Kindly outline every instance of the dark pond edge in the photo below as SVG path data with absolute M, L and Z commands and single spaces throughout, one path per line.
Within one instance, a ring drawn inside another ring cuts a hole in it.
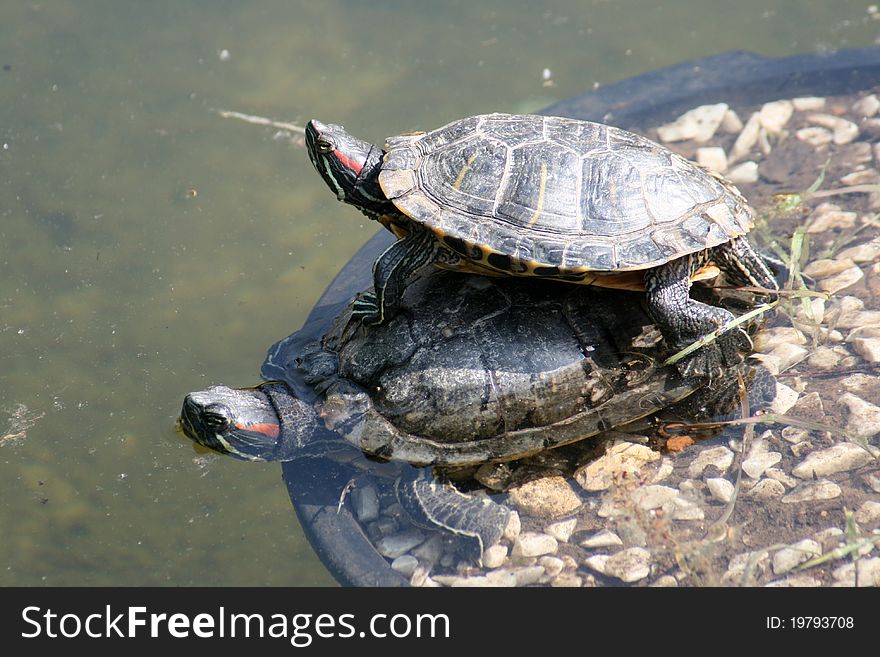
M 726 102 L 733 105 L 747 105 L 806 95 L 821 96 L 844 94 L 871 87 L 880 81 L 880 48 L 861 48 L 822 54 L 806 54 L 774 59 L 743 51 L 737 51 L 691 61 L 639 75 L 551 105 L 540 113 L 604 122 L 624 128 L 632 128 L 666 122 L 699 104 Z M 347 470 L 326 459 L 305 459 L 282 464 L 282 474 L 301 526 L 313 548 L 329 572 L 342 586 L 408 586 L 408 579 L 391 569 L 386 559 L 377 552 L 346 505 L 339 506 L 339 495 L 350 475 Z M 394 238 L 384 229 L 368 241 L 343 268 L 326 290 L 307 319 L 303 329 L 290 339 L 303 342 L 321 335 L 332 320 L 357 292 L 369 285 L 369 274 L 374 259 Z M 264 378 L 274 378 L 271 362 L 261 372 Z

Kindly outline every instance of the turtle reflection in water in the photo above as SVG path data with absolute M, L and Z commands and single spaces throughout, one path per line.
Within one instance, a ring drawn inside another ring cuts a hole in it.
M 699 389 L 699 404 L 715 403 L 722 383 L 681 377 L 675 368 L 660 366 L 661 350 L 644 338 L 651 322 L 634 297 L 622 297 L 614 292 L 508 278 L 485 278 L 435 270 L 408 287 L 399 312 L 382 326 L 364 326 L 347 308 L 320 340 L 303 345 L 295 339 L 280 341 L 266 360 L 279 380 L 240 390 L 218 385 L 186 396 L 179 425 L 190 438 L 207 447 L 242 459 L 282 461 L 361 450 L 376 460 L 401 462 L 420 468 L 403 468 L 395 486 L 398 500 L 417 525 L 444 528 L 469 539 L 477 555 L 501 538 L 510 511 L 487 497 L 462 493 L 427 466 L 462 466 L 517 459 L 592 436 L 645 417 L 683 401 Z
M 431 263 L 470 272 L 532 277 L 610 288 L 642 291 L 650 314 L 672 350 L 680 350 L 733 319 L 729 311 L 690 297 L 691 282 L 714 276 L 721 269 L 732 283 L 776 289 L 778 285 L 763 259 L 750 245 L 746 236 L 753 224 L 753 211 L 733 184 L 642 136 L 610 126 L 568 118 L 527 115 L 491 114 L 460 119 L 431 132 L 389 137 L 384 148 L 356 138 L 340 126 L 311 120 L 306 127 L 306 146 L 312 163 L 338 199 L 353 205 L 400 238 L 374 262 L 374 291 L 357 300 L 355 310 L 369 325 L 386 322 L 397 309 L 410 274 Z M 679 362 L 683 373 L 694 376 L 713 376 L 739 361 L 741 351 L 752 348 L 747 332 L 736 327 Z

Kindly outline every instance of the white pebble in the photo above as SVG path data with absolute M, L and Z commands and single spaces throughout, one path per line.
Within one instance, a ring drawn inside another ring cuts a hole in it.
M 777 134 L 781 132 L 793 113 L 794 107 L 791 101 L 785 100 L 781 100 L 765 103 L 759 111 L 759 119 L 762 127 L 772 134 Z
M 848 416 L 846 429 L 856 435 L 867 437 L 873 436 L 880 431 L 880 407 L 870 403 L 851 393 L 847 392 L 839 396 L 837 401 L 848 409 Z
M 660 455 L 649 447 L 625 441 L 619 441 L 609 447 L 604 455 L 576 471 L 574 477 L 579 485 L 587 491 L 595 492 L 608 489 L 621 476 L 631 477 L 636 476 L 645 464 L 661 459 Z
M 734 454 L 731 450 L 723 446 L 713 447 L 702 450 L 690 464 L 688 468 L 688 473 L 691 478 L 699 478 L 705 468 L 711 465 L 715 467 L 721 472 L 725 472 L 733 462 Z
M 706 479 L 707 488 L 713 497 L 717 500 L 725 504 L 729 503 L 733 496 L 735 488 L 733 484 L 727 479 L 716 477 Z
M 792 99 L 793 108 L 797 111 L 815 111 L 821 109 L 825 106 L 826 99 L 822 97 L 801 97 Z
M 617 534 L 607 529 L 603 529 L 595 534 L 578 542 L 582 547 L 593 548 L 622 546 L 623 542 Z
M 859 586 L 880 586 L 880 556 L 867 559 L 861 559 L 855 563 L 848 563 L 836 569 L 832 573 L 836 581 L 834 586 L 850 587 L 855 586 L 857 580 Z M 858 570 L 858 578 L 856 578 L 856 567 Z
M 511 511 L 508 522 L 503 534 L 503 537 L 512 543 L 516 540 L 520 533 L 521 529 L 521 523 L 519 515 L 517 511 Z
M 855 513 L 854 517 L 857 522 L 863 525 L 871 524 L 880 521 L 880 502 L 871 500 L 869 500 L 864 502 Z
M 743 125 L 742 121 L 736 112 L 732 109 L 728 109 L 725 113 L 720 126 L 720 129 L 724 132 L 732 134 L 737 134 L 743 129 Z
M 696 154 L 696 160 L 698 164 L 718 173 L 724 173 L 727 168 L 727 157 L 723 148 L 719 147 L 702 147 L 697 149 Z
M 773 557 L 772 564 L 774 574 L 779 575 L 783 574 L 814 557 L 820 556 L 822 552 L 819 543 L 811 539 L 804 539 L 794 544 L 781 549 L 776 552 Z
M 778 381 L 776 383 L 776 396 L 771 406 L 772 411 L 779 414 L 784 414 L 798 401 L 799 393 L 790 387 Z
M 551 553 L 555 553 L 558 547 L 558 543 L 556 539 L 549 535 L 535 532 L 522 532 L 514 543 L 511 555 L 515 557 L 535 557 Z
M 854 123 L 846 119 L 827 114 L 811 114 L 806 118 L 810 122 L 832 130 L 833 142 L 838 145 L 841 145 L 852 142 L 859 134 L 859 127 Z
M 880 111 L 880 99 L 874 94 L 870 94 L 860 99 L 853 104 L 852 108 L 855 113 L 867 118 L 868 117 L 872 117 Z
M 814 481 L 808 481 L 801 484 L 788 494 L 782 497 L 782 502 L 787 504 L 818 500 L 824 500 L 838 498 L 841 494 L 841 490 L 839 486 L 830 480 L 824 479 Z
M 549 556 L 541 556 L 538 561 L 543 568 L 546 574 L 552 577 L 554 577 L 563 571 L 564 563 L 560 558 Z
M 747 121 L 732 147 L 728 155 L 728 165 L 740 160 L 748 154 L 757 141 L 760 129 L 760 118 L 758 112 L 754 112 Z
M 611 576 L 626 582 L 634 582 L 646 578 L 650 573 L 650 552 L 644 548 L 633 547 L 616 553 L 607 559 L 604 565 L 604 574 Z
M 482 559 L 482 565 L 486 568 L 491 569 L 500 567 L 504 562 L 508 554 L 508 550 L 506 546 L 497 544 L 486 549 L 483 554 Z
M 825 209 L 820 211 L 818 208 L 813 213 L 806 223 L 806 231 L 809 233 L 824 233 L 830 230 L 853 228 L 858 216 L 856 212 L 849 212 L 836 209 Z
M 825 128 L 816 126 L 809 126 L 800 129 L 795 132 L 796 137 L 800 140 L 814 147 L 818 147 L 832 143 L 833 136 L 831 131 Z
M 661 140 L 665 142 L 680 141 L 691 139 L 700 142 L 705 142 L 712 138 L 721 123 L 728 108 L 726 104 L 721 103 L 714 105 L 706 105 L 695 108 L 682 115 L 674 122 L 657 128 Z
M 874 363 L 880 362 L 880 338 L 873 337 L 871 338 L 859 338 L 851 340 L 853 348 L 862 358 L 869 362 Z
M 864 273 L 858 265 L 853 264 L 851 267 L 837 274 L 821 280 L 818 284 L 819 289 L 830 294 L 834 294 L 858 282 L 864 277 Z
M 574 530 L 577 524 L 577 519 L 575 518 L 559 521 L 549 524 L 544 528 L 546 533 L 550 534 L 560 542 L 567 542 Z
M 774 479 L 765 478 L 759 481 L 748 491 L 747 495 L 756 499 L 763 500 L 769 500 L 778 498 L 785 494 L 785 488 L 782 483 Z
M 659 508 L 680 495 L 677 489 L 661 485 L 648 485 L 636 489 L 632 492 L 631 497 L 636 506 L 645 511 Z
M 725 177 L 732 182 L 736 184 L 744 184 L 757 182 L 759 178 L 758 165 L 755 161 L 746 161 L 734 167 L 727 172 Z

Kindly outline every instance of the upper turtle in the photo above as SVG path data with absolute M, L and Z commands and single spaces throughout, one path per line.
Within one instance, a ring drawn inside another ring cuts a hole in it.
M 731 283 L 776 289 L 777 284 L 761 256 L 754 251 L 745 237 L 754 215 L 735 186 L 644 137 L 614 127 L 573 119 L 528 115 L 489 114 L 458 120 L 431 132 L 390 137 L 384 147 L 358 139 L 339 126 L 312 120 L 306 125 L 306 146 L 315 168 L 338 197 L 384 225 L 399 238 L 373 264 L 374 292 L 358 299 L 353 311 L 368 324 L 381 324 L 395 315 L 411 274 L 431 263 L 468 272 L 537 277 L 646 292 L 648 310 L 672 350 L 683 348 L 733 319 L 729 311 L 696 301 L 688 296 L 692 281 L 706 279 L 723 270 Z M 734 365 L 751 345 L 745 332 L 734 328 L 681 363 L 683 373 L 704 376 L 716 374 L 725 366 Z

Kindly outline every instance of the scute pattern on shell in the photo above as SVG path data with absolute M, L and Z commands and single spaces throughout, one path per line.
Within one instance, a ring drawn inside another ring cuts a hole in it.
M 519 261 L 574 271 L 613 271 L 642 269 L 660 265 L 674 258 L 721 244 L 749 231 L 752 221 L 751 209 L 735 187 L 685 159 L 643 137 L 610 126 L 560 117 L 490 114 L 456 121 L 429 133 L 389 138 L 380 182 L 385 193 L 403 213 L 442 236 L 448 236 L 507 255 Z

